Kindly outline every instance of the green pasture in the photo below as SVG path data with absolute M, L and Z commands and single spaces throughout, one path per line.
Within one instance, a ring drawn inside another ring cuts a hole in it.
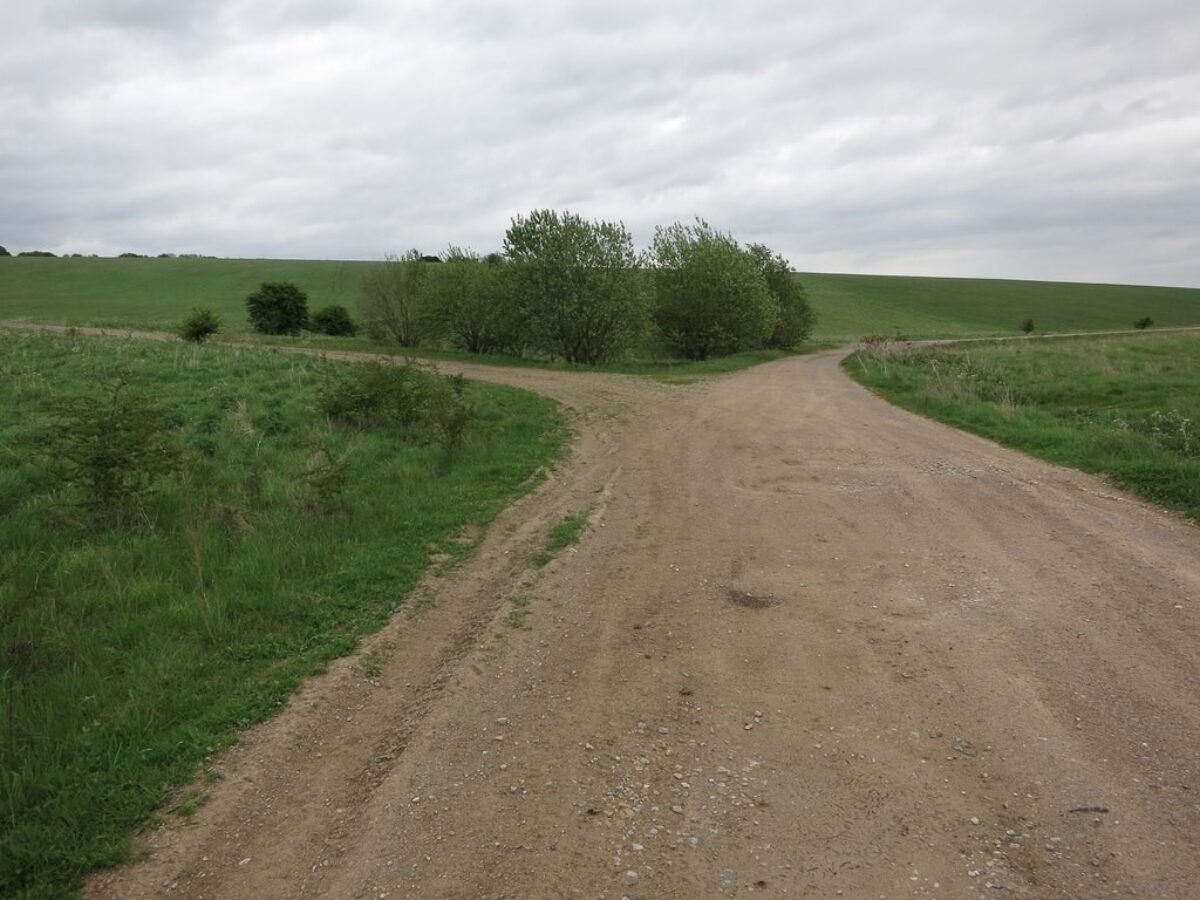
M 119 862 L 128 850 L 131 834 L 240 729 L 273 713 L 303 677 L 353 648 L 360 636 L 382 626 L 404 601 L 435 552 L 459 556 L 470 550 L 455 539 L 467 524 L 486 524 L 515 496 L 530 489 L 564 446 L 568 434 L 553 402 L 515 389 L 468 383 L 464 396 L 474 412 L 463 444 L 450 456 L 434 432 L 419 427 L 358 429 L 332 424 L 316 405 L 317 392 L 349 364 L 244 348 L 0 332 L 0 897 L 68 896 L 91 867 Z M 178 473 L 150 482 L 133 518 L 111 519 L 89 499 L 89 487 L 66 472 L 59 452 L 65 398 L 87 398 L 85 409 L 105 409 L 119 383 L 154 407 L 167 441 L 183 458 Z M 177 812 L 185 814 L 196 802 L 186 798 Z
M 1105 475 L 1146 497 L 1200 519 L 1200 335 L 1177 334 L 955 345 L 877 352 L 859 351 L 843 363 L 852 376 L 895 404 L 1059 464 Z

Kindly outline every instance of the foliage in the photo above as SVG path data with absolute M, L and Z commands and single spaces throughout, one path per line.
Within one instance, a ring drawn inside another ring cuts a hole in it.
M 2 245 L 0 245 L 0 257 L 10 257 L 11 253 Z
M 779 322 L 779 307 L 755 258 L 742 249 L 732 237 L 714 230 L 699 218 L 693 225 L 676 224 L 656 229 L 651 254 L 654 270 L 656 301 L 655 319 L 670 350 L 681 357 L 700 360 L 763 347 Z
M 645 323 L 646 295 L 636 267 L 637 261 L 630 234 L 621 223 L 590 221 L 568 211 L 537 210 L 526 216 L 515 216 L 505 236 L 504 249 L 510 261 L 507 269 L 515 310 L 522 329 L 536 348 L 574 363 L 597 365 L 609 360 L 642 333 Z
M 292 282 L 263 282 L 257 291 L 247 297 L 246 302 L 251 323 L 255 331 L 265 334 L 298 334 L 308 325 L 307 296 Z
M 1026 318 L 1020 325 L 1020 329 L 1023 333 L 1028 334 L 1032 333 L 1035 329 L 1034 321 L 1030 318 Z
M 353 336 L 357 334 L 358 328 L 345 306 L 333 304 L 319 309 L 312 316 L 310 322 L 311 330 L 330 336 Z
M 451 246 L 443 256 L 443 262 L 428 274 L 429 315 L 437 322 L 439 331 L 447 336 L 457 346 L 471 353 L 494 353 L 503 352 L 520 355 L 523 343 L 511 299 L 506 289 L 508 285 L 503 257 L 491 253 L 486 260 L 469 251 Z
M 1143 330 L 1153 326 L 1153 319 L 1148 316 L 1136 320 L 1134 324 L 1136 329 Z
M 209 307 L 194 307 L 177 329 L 177 333 L 183 340 L 199 344 L 221 330 L 221 321 L 216 311 Z
M 463 553 L 454 539 L 468 522 L 483 527 L 515 496 L 527 492 L 565 443 L 566 431 L 553 403 L 523 391 L 477 384 L 462 386 L 473 417 L 451 467 L 431 424 L 427 440 L 401 440 L 395 429 L 334 429 L 315 409 L 315 394 L 328 373 L 351 365 L 219 345 L 198 354 L 184 344 L 0 332 L 0 711 L 1 897 L 70 897 L 86 871 L 123 860 L 133 835 L 170 797 L 205 761 L 234 741 L 238 730 L 275 713 L 299 681 L 388 621 L 427 567 L 433 547 Z M 136 374 L 120 398 L 148 384 L 165 423 L 188 443 L 203 437 L 211 452 L 190 452 L 176 477 L 161 477 L 141 501 L 151 528 L 98 528 L 70 502 L 78 494 L 21 448 L 44 443 L 59 421 L 46 410 L 55 397 L 89 394 L 91 385 L 112 383 L 123 372 Z
M 74 396 L 52 400 L 44 407 L 52 424 L 45 442 L 48 465 L 55 469 L 64 484 L 84 491 L 84 506 L 99 520 L 131 522 L 145 515 L 144 500 L 160 478 L 177 471 L 180 459 L 177 436 L 163 412 L 142 394 L 130 390 L 127 379 L 121 378 L 113 383 L 103 396 Z
M 846 361 L 847 371 L 893 402 L 1060 464 L 1104 474 L 1149 498 L 1180 509 L 1200 520 L 1200 443 L 1193 426 L 1200 418 L 1200 337 L 1158 335 L 1007 342 L 994 344 L 893 351 L 873 358 L 860 352 Z
M 766 347 L 778 349 L 795 349 L 807 339 L 815 325 L 815 317 L 810 307 L 804 287 L 794 274 L 788 261 L 780 254 L 774 252 L 762 244 L 752 244 L 747 247 L 747 251 L 757 264 L 779 309 L 779 316 L 775 326 L 766 342 Z
M 410 250 L 402 256 L 387 256 L 383 262 L 372 267 L 362 278 L 360 311 L 370 336 L 377 340 L 392 340 L 404 347 L 417 347 L 428 333 L 430 322 L 425 306 L 424 288 L 431 267 L 417 250 Z
M 40 250 L 34 250 L 30 251 L 22 251 L 17 254 L 18 257 L 49 258 L 57 258 L 53 252 Z

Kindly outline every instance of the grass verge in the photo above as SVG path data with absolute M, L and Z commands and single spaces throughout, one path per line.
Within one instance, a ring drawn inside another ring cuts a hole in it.
M 848 357 L 843 364 L 852 376 L 888 400 L 913 411 L 981 435 L 1055 463 L 1109 476 L 1116 483 L 1200 521 L 1200 335 L 1118 337 L 1114 338 L 1078 338 L 1067 341 L 1021 342 L 948 346 L 874 353 L 861 351 Z
M 435 554 L 452 554 L 465 524 L 485 525 L 514 497 L 528 490 L 566 444 L 567 431 L 553 403 L 524 391 L 469 383 L 465 392 L 475 417 L 452 461 L 429 433 L 335 427 L 315 407 L 317 391 L 342 364 L 246 349 L 0 332 L 0 897 L 69 895 L 89 869 L 122 861 L 133 830 L 209 757 L 234 741 L 237 731 L 274 713 L 299 682 L 387 621 Z M 64 396 L 104 397 L 118 378 L 143 391 L 159 406 L 185 459 L 184 476 L 157 481 L 134 521 L 100 521 L 45 457 L 52 424 L 45 405 Z
M 561 521 L 551 528 L 544 548 L 534 556 L 533 563 L 540 568 L 546 565 L 562 550 L 577 543 L 581 538 L 588 524 L 588 513 L 584 512 L 577 515 L 565 517 Z

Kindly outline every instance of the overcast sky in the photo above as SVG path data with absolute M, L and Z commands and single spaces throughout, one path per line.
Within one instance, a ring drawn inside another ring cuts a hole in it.
M 370 259 L 414 246 L 431 253 L 451 242 L 487 251 L 498 247 L 512 214 L 547 206 L 625 222 L 644 246 L 657 225 L 702 216 L 719 228 L 781 250 L 800 270 L 1043 278 L 1200 286 L 1200 5 L 1194 0 L 1019 0 L 976 2 L 841 0 L 462 2 L 145 0 L 0 0 L 0 245 L 90 253 L 190 251 L 217 255 Z

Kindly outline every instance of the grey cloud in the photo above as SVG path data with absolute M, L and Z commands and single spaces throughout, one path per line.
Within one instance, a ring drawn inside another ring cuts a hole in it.
M 79 2 L 48 6 L 53 14 L 18 13 L 0 44 L 0 237 L 7 246 L 75 250 L 199 250 L 229 255 L 371 257 L 411 245 L 432 249 L 451 241 L 487 248 L 497 245 L 510 215 L 537 206 L 572 206 L 584 214 L 623 218 L 643 243 L 656 225 L 701 214 L 720 227 L 779 248 L 800 268 L 1200 283 L 1200 250 L 1192 221 L 1200 204 L 1200 102 L 1200 19 L 1188 3 L 1169 0 L 989 4 L 965 2 L 729 3 L 513 3 Z

